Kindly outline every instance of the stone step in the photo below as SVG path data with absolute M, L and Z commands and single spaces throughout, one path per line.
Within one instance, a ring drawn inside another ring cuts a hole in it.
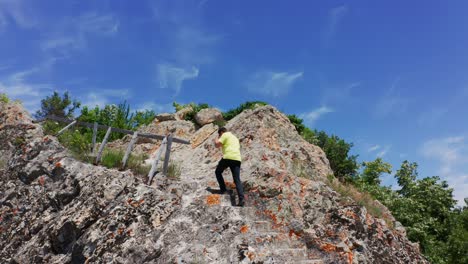
M 307 259 L 307 252 L 306 248 L 281 248 L 277 250 L 278 254 L 286 259 L 303 260 Z
M 293 264 L 291 263 L 297 264 L 324 264 L 324 261 L 321 259 L 306 259 L 302 260 L 297 260 L 293 262 L 290 263 Z
M 260 233 L 272 232 L 272 226 L 271 222 L 267 221 L 254 221 L 254 222 L 252 225 L 252 230 L 254 230 Z
M 270 232 L 266 233 L 253 233 L 251 238 L 254 245 L 262 247 L 275 248 L 291 248 L 293 245 L 290 240 L 288 236 L 286 234 L 275 232 Z

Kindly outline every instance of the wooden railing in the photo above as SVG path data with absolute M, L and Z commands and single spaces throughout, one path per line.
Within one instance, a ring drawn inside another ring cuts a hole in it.
M 151 165 L 151 169 L 148 175 L 148 180 L 147 184 L 150 185 L 156 172 L 157 166 L 163 151 L 165 148 L 165 154 L 163 168 L 163 174 L 167 175 L 170 157 L 172 143 L 190 144 L 190 141 L 173 137 L 172 133 L 165 135 L 166 136 L 147 133 L 141 133 L 134 131 L 111 127 L 94 123 L 89 123 L 66 118 L 50 115 L 39 121 L 47 120 L 51 120 L 65 123 L 69 123 L 57 133 L 56 136 L 60 135 L 68 129 L 76 125 L 91 128 L 93 129 L 92 144 L 92 155 L 96 154 L 96 138 L 98 129 L 106 130 L 106 133 L 99 147 L 99 149 L 96 155 L 95 165 L 98 165 L 101 160 L 102 155 L 110 135 L 112 132 L 116 132 L 126 134 L 131 134 L 132 136 L 130 143 L 128 145 L 122 161 L 121 169 L 125 169 L 126 164 L 135 143 L 138 137 L 150 138 L 151 139 L 162 140 L 162 143 L 156 153 L 156 156 Z

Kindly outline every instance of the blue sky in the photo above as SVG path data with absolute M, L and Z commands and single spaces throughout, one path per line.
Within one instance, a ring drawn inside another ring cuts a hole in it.
M 171 102 L 205 102 L 226 110 L 248 100 L 265 100 L 285 112 L 302 116 L 310 127 L 327 131 L 354 143 L 353 152 L 360 155 L 360 161 L 372 160 L 379 156 L 397 168 L 404 159 L 418 162 L 420 176 L 439 175 L 453 186 L 458 199 L 468 196 L 468 106 L 468 30 L 467 1 L 236 1 L 218 0 L 178 1 L 48 1 L 0 0 L 0 91 L 22 100 L 29 110 L 37 109 L 41 99 L 55 91 L 68 91 L 87 105 L 100 105 L 128 100 L 135 109 L 151 108 L 159 112 L 172 110 Z M 396 185 L 391 175 L 383 178 L 384 185 Z

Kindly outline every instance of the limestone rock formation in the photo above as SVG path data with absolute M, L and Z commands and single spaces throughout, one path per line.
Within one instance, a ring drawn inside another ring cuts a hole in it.
M 427 263 L 420 253 L 417 245 L 409 242 L 401 228 L 391 229 L 384 220 L 371 216 L 364 207 L 348 202 L 325 184 L 327 175 L 332 173 L 327 158 L 321 149 L 304 141 L 285 115 L 270 106 L 244 111 L 225 126 L 240 138 L 243 155 L 241 177 L 247 193 L 247 207 L 234 207 L 236 194 L 220 195 L 210 193 L 208 187 L 218 188 L 213 171 L 222 154 L 214 145 L 216 126 L 210 124 L 196 131 L 191 122 L 173 121 L 156 122 L 144 128 L 146 132 L 163 134 L 173 130 L 178 137 L 194 140 L 192 145 L 174 145 L 173 161 L 181 165 L 182 175 L 177 181 L 158 174 L 150 187 L 129 171 L 123 172 L 83 163 L 74 159 L 53 136 L 44 136 L 40 124 L 32 123 L 28 114 L 18 105 L 0 105 L 0 153 L 6 162 L 4 169 L 0 168 L 0 263 Z M 139 142 L 135 151 L 150 152 L 149 148 L 157 142 Z M 226 170 L 227 185 L 233 188 L 230 172 Z
M 223 116 L 221 112 L 217 109 L 213 108 L 208 108 L 200 110 L 195 116 L 195 119 L 198 125 L 203 126 L 207 124 L 212 123 L 216 121 L 221 121 L 223 120 Z

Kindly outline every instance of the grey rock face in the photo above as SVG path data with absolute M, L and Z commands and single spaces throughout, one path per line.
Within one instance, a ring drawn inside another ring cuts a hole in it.
M 240 138 L 243 156 L 241 176 L 246 192 L 247 207 L 235 207 L 236 193 L 225 195 L 212 194 L 207 187 L 217 189 L 214 169 L 221 156 L 220 150 L 215 148 L 213 141 L 217 134 L 214 125 L 199 131 L 183 121 L 167 121 L 148 126 L 145 130 L 161 132 L 174 129 L 176 134 L 197 137 L 196 145 L 174 145 L 173 161 L 181 166 L 182 174 L 179 180 L 172 180 L 157 174 L 152 186 L 145 185 L 144 180 L 136 177 L 129 171 L 123 172 L 83 163 L 72 158 L 53 136 L 44 136 L 39 125 L 31 123 L 29 119 L 15 119 L 9 115 L 26 112 L 20 108 L 0 112 L 0 124 L 9 124 L 0 127 L 0 152 L 8 153 L 6 169 L 0 171 L 0 263 L 428 263 L 419 253 L 418 246 L 408 241 L 401 226 L 391 230 L 383 220 L 371 216 L 364 207 L 343 202 L 340 196 L 323 182 L 331 172 L 328 161 L 321 149 L 304 141 L 296 132 L 285 116 L 272 107 L 268 106 L 245 111 L 227 124 L 227 128 Z M 142 142 L 135 148 L 142 152 L 149 151 L 152 143 Z M 229 188 L 234 189 L 229 170 L 224 174 Z M 15 145 L 11 135 L 21 135 L 25 140 Z
M 222 113 L 217 109 L 213 108 L 206 108 L 208 109 L 203 109 L 198 112 L 195 116 L 195 119 L 198 125 L 203 126 L 207 124 L 212 123 L 216 121 L 222 121 L 223 119 Z

